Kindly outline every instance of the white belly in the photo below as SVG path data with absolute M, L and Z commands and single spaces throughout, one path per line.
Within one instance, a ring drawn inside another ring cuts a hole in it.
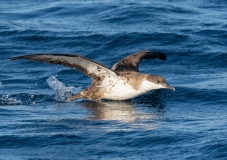
M 140 93 L 142 92 L 136 90 L 133 88 L 128 84 L 115 84 L 117 85 L 112 85 L 114 86 L 109 87 L 108 91 L 104 93 L 104 97 L 103 97 L 104 99 L 117 100 L 123 100 L 130 99 L 143 93 Z
M 145 80 L 142 81 L 142 82 L 137 89 L 137 90 L 127 83 L 128 82 L 124 79 L 113 77 L 108 78 L 104 80 L 100 86 L 96 86 L 99 87 L 101 87 L 103 90 L 103 99 L 118 100 L 125 100 L 130 99 L 137 96 L 147 92 L 148 91 L 155 89 L 163 88 L 163 86 L 155 84 L 149 81 Z

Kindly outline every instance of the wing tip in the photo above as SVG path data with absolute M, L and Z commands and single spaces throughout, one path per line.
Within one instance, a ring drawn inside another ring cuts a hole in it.
M 166 59 L 166 54 L 163 53 L 159 51 L 151 51 L 153 55 L 154 53 L 157 59 L 158 58 L 161 60 L 165 61 Z
M 30 54 L 26 55 L 19 56 L 13 57 L 8 59 L 13 60 L 26 59 L 30 59 L 30 60 L 35 57 L 37 56 L 44 55 L 50 55 L 48 54 Z
M 27 57 L 25 56 L 19 56 L 10 58 L 8 59 L 13 60 L 25 59 Z

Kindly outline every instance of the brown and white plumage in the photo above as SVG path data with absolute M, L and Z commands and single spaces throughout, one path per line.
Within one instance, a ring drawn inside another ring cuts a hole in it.
M 122 100 L 129 99 L 144 93 L 150 90 L 162 88 L 166 88 L 176 90 L 172 87 L 167 85 L 164 78 L 156 75 L 142 74 L 138 72 L 138 65 L 142 59 L 153 59 L 158 58 L 165 61 L 166 57 L 165 54 L 155 51 L 142 51 L 128 56 L 114 64 L 111 70 L 101 64 L 79 55 L 73 54 L 35 54 L 15 57 L 11 58 L 12 60 L 25 59 L 43 62 L 54 64 L 60 64 L 72 68 L 76 69 L 88 76 L 92 78 L 92 85 L 81 92 L 70 97 L 69 100 L 75 100 L 73 99 L 83 98 L 96 100 L 105 99 L 118 100 Z

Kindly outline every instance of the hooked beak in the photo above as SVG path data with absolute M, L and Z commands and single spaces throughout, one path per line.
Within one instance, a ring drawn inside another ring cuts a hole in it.
M 175 91 L 175 88 L 166 84 L 165 88 Z

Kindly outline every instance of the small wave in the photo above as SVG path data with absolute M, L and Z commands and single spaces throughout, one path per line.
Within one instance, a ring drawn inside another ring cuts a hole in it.
M 52 101 L 53 97 L 49 95 L 39 94 L 32 94 L 24 93 L 21 93 L 17 94 L 6 94 L 0 95 L 0 105 L 33 105 L 37 103 Z

